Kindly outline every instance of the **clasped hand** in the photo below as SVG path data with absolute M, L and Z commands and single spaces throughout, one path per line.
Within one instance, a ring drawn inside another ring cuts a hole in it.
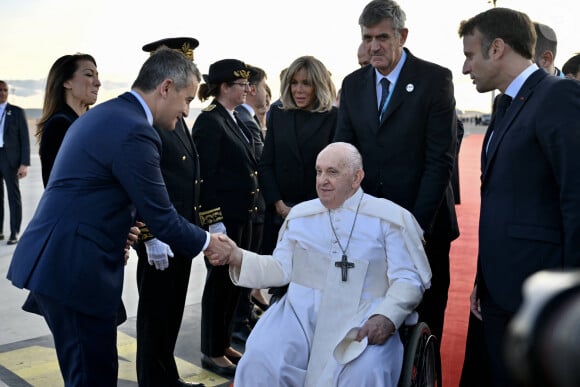
M 204 252 L 204 254 L 207 258 L 210 264 L 214 266 L 231 265 L 236 265 L 241 263 L 241 257 L 242 253 L 233 240 L 231 240 L 227 235 L 219 233 L 221 234 L 210 234 L 211 239 L 208 247 Z

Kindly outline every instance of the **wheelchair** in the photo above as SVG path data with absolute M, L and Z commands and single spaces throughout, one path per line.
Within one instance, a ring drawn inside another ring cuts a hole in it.
M 400 330 L 400 335 L 404 348 L 404 357 L 402 370 L 398 385 L 398 387 L 442 387 L 441 370 L 441 361 L 438 341 L 437 337 L 432 334 L 428 325 L 424 322 L 418 322 L 417 324 L 411 325 L 404 325 Z

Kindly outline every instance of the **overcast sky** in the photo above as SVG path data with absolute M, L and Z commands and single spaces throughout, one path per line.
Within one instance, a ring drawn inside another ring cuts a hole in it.
M 80 52 L 95 56 L 102 84 L 98 102 L 102 102 L 128 90 L 147 54 L 140 49 L 146 43 L 167 37 L 193 36 L 201 42 L 195 53 L 195 62 L 203 73 L 207 73 L 210 64 L 223 58 L 236 58 L 263 68 L 267 72 L 275 97 L 279 90 L 278 73 L 301 55 L 313 55 L 322 60 L 332 73 L 337 89 L 346 75 L 358 67 L 356 53 L 360 40 L 358 18 L 367 0 L 296 0 L 290 1 L 268 0 L 166 0 L 162 1 L 104 0 L 89 2 L 74 0 L 1 0 L 2 32 L 0 36 L 0 78 L 8 81 L 11 91 L 10 102 L 26 108 L 41 108 L 45 78 L 51 65 L 59 56 Z M 493 6 L 487 0 L 399 0 L 406 13 L 409 36 L 406 45 L 414 55 L 448 67 L 454 74 L 457 107 L 463 110 L 489 110 L 490 95 L 477 93 L 469 78 L 461 73 L 463 60 L 462 43 L 457 34 L 459 22 Z M 496 5 L 517 9 L 527 13 L 532 19 L 552 26 L 557 31 L 559 43 L 556 63 L 559 67 L 580 48 L 576 24 L 580 13 L 580 2 L 571 0 L 555 0 L 548 2 L 536 0 L 498 0 Z M 190 106 L 197 107 L 206 105 L 196 100 Z

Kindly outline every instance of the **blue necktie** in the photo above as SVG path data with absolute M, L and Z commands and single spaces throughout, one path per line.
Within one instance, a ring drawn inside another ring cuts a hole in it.
M 379 106 L 379 122 L 381 122 L 384 114 L 386 110 L 386 103 L 389 92 L 389 88 L 390 84 L 389 80 L 387 78 L 383 77 L 380 82 L 381 84 L 381 98 Z

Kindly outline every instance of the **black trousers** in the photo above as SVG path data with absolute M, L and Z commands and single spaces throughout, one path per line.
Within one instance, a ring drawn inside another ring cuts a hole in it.
M 14 168 L 10 166 L 6 154 L 6 149 L 0 146 L 0 229 L 0 233 L 3 233 L 4 215 L 4 194 L 3 185 L 5 181 L 10 213 L 10 233 L 13 235 L 19 234 L 22 220 L 22 204 L 21 195 L 19 187 L 19 179 L 17 175 L 18 167 Z
M 417 309 L 420 320 L 426 322 L 429 326 L 433 334 L 435 334 L 441 344 L 446 305 L 448 300 L 448 292 L 450 284 L 450 272 L 449 255 L 451 242 L 440 238 L 426 237 L 426 243 L 425 250 L 432 272 L 431 286 L 424 294 L 422 301 Z
M 478 289 L 480 296 L 480 302 L 483 320 L 483 334 L 489 368 L 492 382 L 490 386 L 497 387 L 511 387 L 517 385 L 511 377 L 505 359 L 505 348 L 504 343 L 509 323 L 514 314 L 499 307 L 490 297 L 485 287 L 479 282 Z
M 240 287 L 233 285 L 229 276 L 229 266 L 212 266 L 204 256 L 207 272 L 206 281 L 202 297 L 201 336 L 201 352 L 210 357 L 224 356 L 226 350 L 231 344 L 231 337 L 233 326 L 234 313 L 240 297 Z M 230 222 L 224 221 L 228 236 L 240 247 L 244 249 L 249 249 L 251 245 L 252 233 L 252 224 L 250 220 L 244 222 Z
M 137 243 L 136 248 L 138 257 L 137 274 L 137 283 L 139 294 L 139 299 L 137 313 L 137 355 L 136 362 L 138 383 L 140 387 L 172 386 L 176 385 L 179 375 L 174 355 L 175 348 L 183 316 L 193 257 L 185 257 L 174 250 L 174 257 L 169 259 L 169 267 L 162 271 L 158 270 L 153 266 L 149 265 L 144 243 Z
M 52 298 L 36 293 L 32 294 L 45 319 L 53 336 L 55 347 L 60 368 L 66 387 L 93 387 L 116 386 L 118 374 L 117 339 L 117 331 L 116 316 L 100 317 L 92 316 L 80 313 Z
M 482 321 L 477 318 L 470 311 L 464 359 L 459 387 L 488 387 L 492 385 L 491 380 L 489 367 L 486 347 L 484 342 L 483 325 Z

